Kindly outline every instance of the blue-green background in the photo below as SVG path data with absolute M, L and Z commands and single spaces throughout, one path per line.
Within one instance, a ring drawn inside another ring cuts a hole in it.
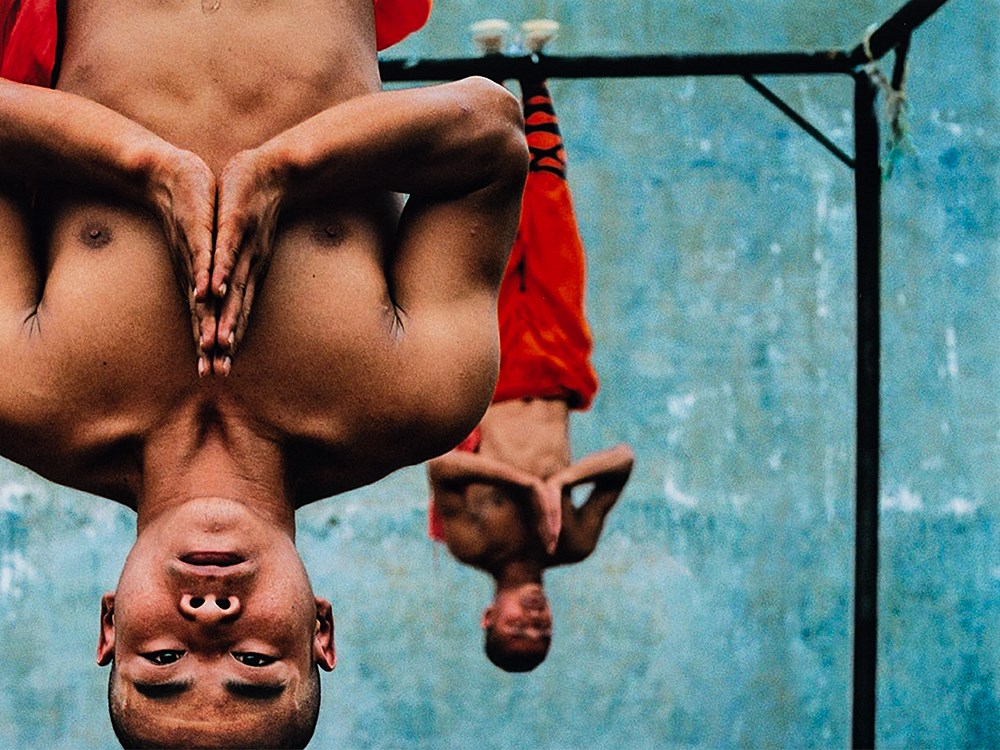
M 319 592 L 334 600 L 339 667 L 324 679 L 324 702 L 313 748 L 503 748 L 846 747 L 850 741 L 854 445 L 854 230 L 852 173 L 738 79 L 552 81 L 570 160 L 570 178 L 589 261 L 588 300 L 602 390 L 591 412 L 573 417 L 576 453 L 627 440 L 637 451 L 637 469 L 594 557 L 547 576 L 557 622 L 549 660 L 531 675 L 508 676 L 485 662 L 477 623 L 491 588 L 485 576 L 460 566 L 425 539 L 425 482 L 421 468 L 406 469 L 376 485 L 316 504 L 300 514 L 299 545 Z M 1000 1 L 952 0 L 913 37 L 908 88 L 914 153 L 903 157 L 884 190 L 882 554 L 877 738 L 884 748 L 996 747 L 1000 742 L 1000 543 L 1000 345 L 1000 167 Z M 101 748 L 113 745 L 104 696 L 106 672 L 93 665 L 100 593 L 112 588 L 134 533 L 134 517 L 110 503 L 50 485 L 11 463 L 0 463 L 0 747 Z M 480 18 L 555 17 L 563 29 L 551 50 L 563 54 L 852 48 L 869 25 L 886 19 L 903 0 L 632 0 L 623 2 L 438 0 L 429 26 L 387 56 L 448 56 L 474 54 L 467 27 Z M 784 77 L 766 81 L 851 153 L 851 81 L 835 77 Z

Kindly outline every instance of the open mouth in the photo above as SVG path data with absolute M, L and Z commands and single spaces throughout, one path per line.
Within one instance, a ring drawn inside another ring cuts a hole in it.
M 181 561 L 190 565 L 199 566 L 228 567 L 238 565 L 245 562 L 246 558 L 234 552 L 206 551 L 197 551 L 184 554 L 179 558 Z

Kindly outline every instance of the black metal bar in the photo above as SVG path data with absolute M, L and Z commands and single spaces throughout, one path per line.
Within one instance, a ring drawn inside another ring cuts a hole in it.
M 855 170 L 857 295 L 856 430 L 856 510 L 853 672 L 852 748 L 873 748 L 875 744 L 877 643 L 880 410 L 880 376 L 881 332 L 880 328 L 881 202 L 880 131 L 876 108 L 877 88 L 866 73 L 860 71 L 855 77 L 854 113 L 855 135 Z
M 807 120 L 769 88 L 753 76 L 742 76 L 745 81 L 760 94 L 822 145 L 836 157 L 850 168 L 854 169 L 854 160 L 828 138 L 815 126 Z
M 861 43 L 851 51 L 837 50 L 794 52 L 707 53 L 609 56 L 593 55 L 578 56 L 536 55 L 511 56 L 491 55 L 480 57 L 425 59 L 381 59 L 379 63 L 383 81 L 391 82 L 425 82 L 455 80 L 472 75 L 480 75 L 496 80 L 511 80 L 525 78 L 622 78 L 747 75 L 782 75 L 850 73 L 859 66 L 884 56 L 949 0 L 910 0 L 889 19 L 868 36 L 867 45 Z
M 889 19 L 868 36 L 867 47 L 863 42 L 850 52 L 849 58 L 855 67 L 880 58 L 900 43 L 904 37 L 908 36 L 949 0 L 910 0 Z
M 894 57 L 894 66 L 891 81 L 891 87 L 896 91 L 902 91 L 905 85 L 906 71 L 906 60 L 911 41 L 911 34 L 906 34 L 896 47 Z
M 847 52 L 840 50 L 815 52 L 782 52 L 703 54 L 673 54 L 610 56 L 587 55 L 583 56 L 531 55 L 516 56 L 494 55 L 472 58 L 415 59 L 384 59 L 379 62 L 383 81 L 422 82 L 454 80 L 472 75 L 479 75 L 500 81 L 530 78 L 630 78 L 695 76 L 829 74 L 850 73 L 854 69 Z

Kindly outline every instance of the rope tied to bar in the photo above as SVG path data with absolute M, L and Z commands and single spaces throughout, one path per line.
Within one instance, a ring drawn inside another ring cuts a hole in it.
M 916 150 L 911 137 L 907 114 L 909 106 L 905 89 L 907 70 L 907 57 L 910 41 L 910 34 L 906 35 L 894 49 L 895 61 L 891 79 L 880 69 L 871 49 L 871 37 L 878 28 L 876 23 L 866 29 L 862 42 L 862 48 L 869 62 L 863 66 L 863 70 L 884 95 L 884 107 L 885 117 L 889 124 L 890 132 L 886 143 L 887 153 L 882 165 L 884 179 L 891 177 L 895 167 L 905 154 L 914 154 Z

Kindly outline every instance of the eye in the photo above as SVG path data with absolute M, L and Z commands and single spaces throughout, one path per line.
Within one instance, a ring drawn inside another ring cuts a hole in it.
M 265 667 L 275 662 L 277 658 L 254 652 L 232 652 L 233 657 L 245 665 L 251 667 Z
M 162 650 L 141 654 L 145 659 L 158 666 L 165 666 L 173 663 L 180 659 L 184 652 L 177 650 Z

